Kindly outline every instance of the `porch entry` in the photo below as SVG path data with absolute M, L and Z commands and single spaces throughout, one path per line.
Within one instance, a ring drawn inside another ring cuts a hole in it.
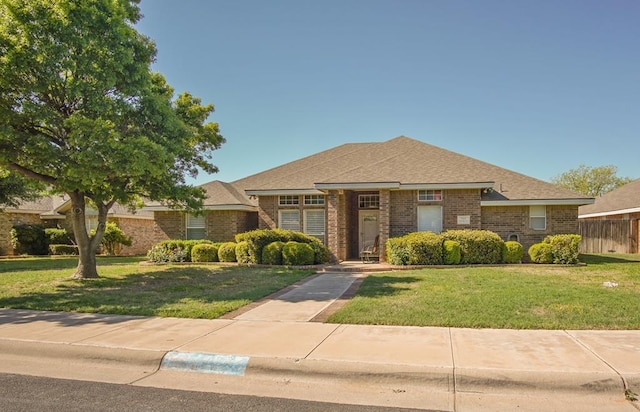
M 372 245 L 379 233 L 379 210 L 359 210 L 359 250 L 363 249 L 365 245 Z

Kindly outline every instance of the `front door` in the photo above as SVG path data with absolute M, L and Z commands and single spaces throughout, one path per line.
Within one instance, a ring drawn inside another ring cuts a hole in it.
M 379 233 L 379 210 L 359 210 L 359 250 L 361 251 L 365 245 L 373 245 L 376 237 Z

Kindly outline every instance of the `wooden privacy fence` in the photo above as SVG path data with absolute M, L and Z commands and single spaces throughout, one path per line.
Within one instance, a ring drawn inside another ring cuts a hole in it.
M 637 253 L 637 241 L 634 237 L 633 225 L 638 225 L 638 220 L 579 220 L 579 232 L 582 237 L 582 241 L 580 247 L 580 251 L 584 253 L 605 253 L 609 252 L 622 253 Z

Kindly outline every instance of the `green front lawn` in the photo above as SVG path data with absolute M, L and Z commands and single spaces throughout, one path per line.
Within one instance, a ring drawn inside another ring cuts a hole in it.
M 551 329 L 640 329 L 640 255 L 585 255 L 580 258 L 587 266 L 561 266 L 525 265 L 519 266 L 430 269 L 373 274 L 366 278 L 354 299 L 338 312 L 329 318 L 329 322 L 338 323 L 461 327 L 480 328 Z M 604 282 L 618 283 L 618 287 L 605 287 Z
M 95 313 L 194 318 L 215 318 L 277 291 L 310 275 L 311 271 L 276 268 L 253 268 L 230 266 L 198 265 L 161 265 L 155 266 L 139 265 L 143 258 L 98 258 L 98 268 L 101 278 L 81 281 L 69 278 L 77 264 L 77 258 L 28 258 L 0 260 L 0 307 L 58 311 L 71 311 Z

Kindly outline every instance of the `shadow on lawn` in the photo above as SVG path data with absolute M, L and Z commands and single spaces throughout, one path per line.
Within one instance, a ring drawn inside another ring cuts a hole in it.
M 640 255 L 630 255 L 626 256 L 622 255 L 614 255 L 592 254 L 581 254 L 579 257 L 579 261 L 587 264 L 588 265 L 609 264 L 614 263 L 640 263 Z
M 413 276 L 405 276 L 399 275 L 397 276 L 368 276 L 360 287 L 357 292 L 357 296 L 366 297 L 392 296 L 413 288 L 410 285 L 424 280 L 425 279 Z
M 0 325 L 7 323 L 26 323 L 40 321 L 50 321 L 70 326 L 94 323 L 114 324 L 130 320 L 132 316 L 174 316 L 166 313 L 168 307 L 186 305 L 185 300 L 197 301 L 196 306 L 212 304 L 207 313 L 192 317 L 215 318 L 240 306 L 261 298 L 292 283 L 291 278 L 287 276 L 282 276 L 276 271 L 256 271 L 252 272 L 232 267 L 220 267 L 210 268 L 185 266 L 185 267 L 164 268 L 147 272 L 128 275 L 123 278 L 102 277 L 97 279 L 79 281 L 70 279 L 63 281 L 54 292 L 33 292 L 14 297 L 0 298 L 0 307 L 20 309 L 8 311 L 0 309 Z M 34 311 L 49 311 L 72 312 L 67 314 L 40 312 Z M 101 314 L 73 313 L 77 312 L 98 312 Z M 194 311 L 202 310 L 195 307 Z

